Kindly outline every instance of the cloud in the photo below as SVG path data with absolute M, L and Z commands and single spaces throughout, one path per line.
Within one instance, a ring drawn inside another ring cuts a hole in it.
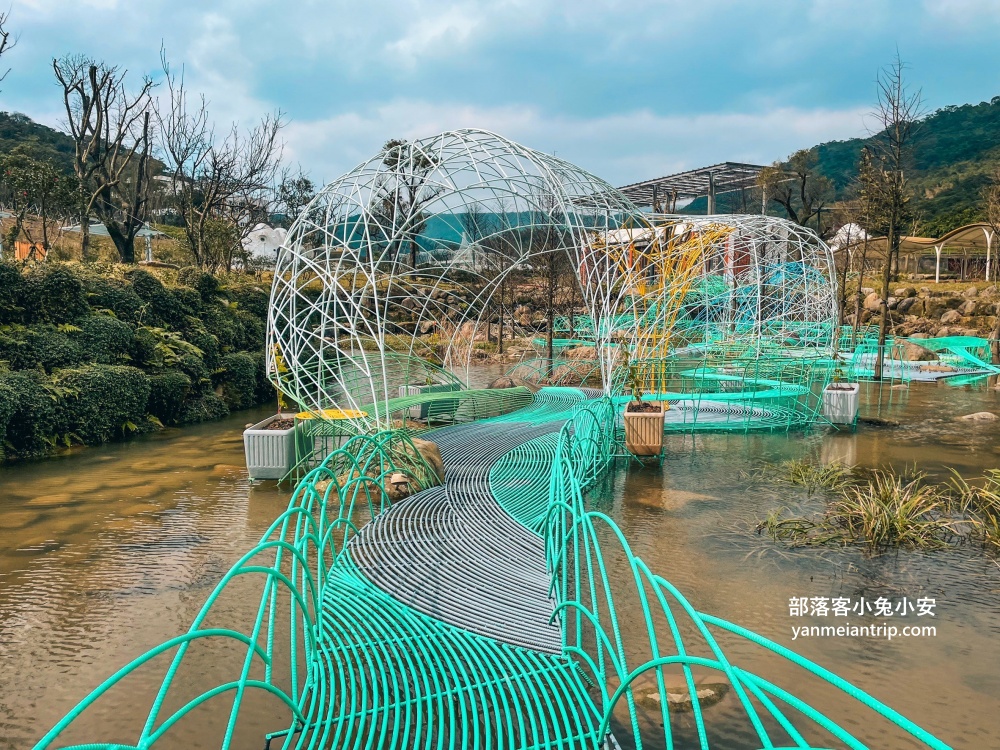
M 286 131 L 287 155 L 312 169 L 320 180 L 329 181 L 371 156 L 388 137 L 418 138 L 453 129 L 472 127 L 493 131 L 533 148 L 551 153 L 575 163 L 614 184 L 619 185 L 726 160 L 767 163 L 818 142 L 864 134 L 862 108 L 840 110 L 779 107 L 756 113 L 725 113 L 690 115 L 661 115 L 645 109 L 588 118 L 549 115 L 537 106 L 480 107 L 460 104 L 443 105 L 423 100 L 398 99 L 363 112 L 353 112 L 311 121 L 293 121 Z

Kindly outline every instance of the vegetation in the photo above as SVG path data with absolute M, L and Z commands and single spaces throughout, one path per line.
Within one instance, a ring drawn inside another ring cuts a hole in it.
M 773 539 L 794 546 L 859 545 L 873 554 L 895 548 L 938 549 L 960 542 L 978 542 L 986 548 L 1000 551 L 1000 470 L 992 470 L 974 483 L 954 474 L 948 482 L 937 484 L 929 483 L 924 473 L 914 470 L 900 474 L 884 468 L 868 472 L 854 472 L 839 464 L 818 465 L 808 461 L 795 461 L 782 466 L 783 476 L 793 483 L 805 486 L 809 491 L 824 490 L 830 498 L 825 512 L 816 516 L 795 516 L 785 508 L 773 510 L 757 526 L 758 533 L 765 532 Z
M 163 425 L 176 425 L 224 417 L 232 409 L 241 409 L 271 400 L 274 394 L 264 375 L 263 347 L 267 292 L 244 275 L 221 279 L 192 268 L 172 271 L 52 262 L 21 266 L 0 262 L 0 457 L 15 458 L 43 456 L 60 446 L 96 444 L 149 431 Z

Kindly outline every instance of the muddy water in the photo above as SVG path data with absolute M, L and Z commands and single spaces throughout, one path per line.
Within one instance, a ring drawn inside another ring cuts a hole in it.
M 818 508 L 818 501 L 784 485 L 753 480 L 746 474 L 763 463 L 807 456 L 870 465 L 918 465 L 938 473 L 953 465 L 969 477 L 1000 465 L 1000 423 L 964 423 L 954 417 L 985 410 L 1000 413 L 997 392 L 915 384 L 908 392 L 895 391 L 880 415 L 900 421 L 900 427 L 864 427 L 850 434 L 671 437 L 663 469 L 618 471 L 608 503 L 639 554 L 689 596 L 695 606 L 750 628 L 829 667 L 960 748 L 1000 748 L 1000 565 L 977 551 L 960 549 L 943 553 L 900 553 L 873 559 L 853 550 L 784 552 L 746 529 L 774 506 Z M 261 535 L 288 499 L 273 483 L 249 485 L 243 463 L 240 429 L 258 415 L 245 413 L 220 423 L 164 432 L 131 443 L 86 450 L 64 458 L 0 469 L 0 750 L 27 747 L 118 666 L 186 629 L 217 580 Z M 789 596 L 935 597 L 937 637 L 891 641 L 859 638 L 792 640 L 791 627 L 804 621 L 789 616 Z M 131 693 L 116 693 L 83 725 L 91 737 L 129 739 L 123 728 L 142 723 L 158 676 L 154 671 L 132 684 Z M 751 747 L 727 700 L 712 709 L 723 747 Z M 803 694 L 840 719 L 850 702 L 802 682 Z M 247 621 L 257 608 L 250 596 L 224 603 L 233 621 Z M 247 747 L 281 722 L 254 715 Z M 188 729 L 186 747 L 208 747 L 197 726 Z M 748 650 L 744 664 L 765 669 L 767 662 Z M 911 747 L 886 735 L 881 748 Z

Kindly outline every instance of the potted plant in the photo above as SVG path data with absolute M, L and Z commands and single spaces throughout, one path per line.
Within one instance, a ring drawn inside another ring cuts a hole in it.
M 278 399 L 278 413 L 246 428 L 243 433 L 246 463 L 250 479 L 282 479 L 294 466 L 296 459 L 296 450 L 295 439 L 296 425 L 294 412 L 287 413 L 282 410 L 288 408 L 279 392 Z
M 460 386 L 455 383 L 436 383 L 432 378 L 427 377 L 424 384 L 415 385 L 411 384 L 399 386 L 399 396 L 403 397 L 445 392 L 451 392 L 460 390 Z M 449 400 L 431 403 L 425 403 L 412 406 L 409 410 L 409 418 L 414 419 L 426 420 L 430 414 L 436 416 L 446 413 L 454 412 L 458 404 L 457 400 L 453 401 Z
M 842 382 L 842 372 L 839 364 L 831 381 L 824 390 L 823 396 L 822 415 L 833 424 L 843 424 L 854 425 L 858 416 L 860 387 L 858 382 Z
M 663 446 L 665 407 L 664 402 L 643 401 L 642 383 L 637 367 L 629 364 L 626 351 L 625 365 L 632 398 L 627 404 L 623 415 L 625 432 L 626 447 L 634 456 L 660 456 Z

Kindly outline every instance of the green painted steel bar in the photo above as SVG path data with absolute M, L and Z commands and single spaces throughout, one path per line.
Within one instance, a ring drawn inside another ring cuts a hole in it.
M 268 735 L 283 748 L 607 747 L 610 735 L 636 747 L 680 747 L 691 730 L 699 748 L 712 748 L 712 708 L 699 697 L 696 669 L 715 674 L 729 685 L 746 725 L 741 736 L 758 748 L 828 747 L 827 736 L 854 748 L 867 745 L 838 722 L 726 657 L 732 638 L 755 645 L 772 658 L 784 660 L 856 700 L 857 708 L 880 715 L 917 741 L 935 749 L 948 746 L 831 672 L 756 634 L 696 610 L 679 591 L 637 557 L 611 517 L 587 507 L 587 496 L 612 466 L 621 401 L 576 388 L 544 388 L 522 409 L 430 432 L 450 458 L 445 488 L 431 487 L 397 505 L 381 489 L 392 472 L 407 471 L 424 487 L 431 470 L 400 431 L 353 437 L 307 474 L 257 547 L 245 554 L 215 588 L 187 635 L 171 640 L 116 672 L 43 737 L 36 747 L 150 749 L 164 743 L 197 709 L 229 712 L 217 744 L 225 750 L 240 743 L 239 718 L 250 694 L 266 696 L 280 730 Z M 452 622 L 455 615 L 433 615 L 403 601 L 369 575 L 365 545 L 380 544 L 376 528 L 392 530 L 385 545 L 426 533 L 421 502 L 431 511 L 450 498 L 456 513 L 466 508 L 478 530 L 520 528 L 523 539 L 536 538 L 552 599 L 550 621 L 559 632 L 556 653 L 546 653 L 475 633 Z M 173 659 L 146 723 L 133 745 L 62 742 L 74 723 L 110 689 L 160 657 Z M 232 661 L 234 678 L 187 696 L 176 678 L 181 664 L 193 658 L 188 645 L 220 638 L 246 647 L 243 656 Z M 201 628 L 237 577 L 263 581 L 256 619 L 242 628 Z M 689 702 L 693 724 L 676 724 L 670 700 Z M 492 501 L 501 515 L 479 516 Z M 670 684 L 671 669 L 680 671 L 681 684 Z M 160 716 L 167 699 L 176 708 Z

